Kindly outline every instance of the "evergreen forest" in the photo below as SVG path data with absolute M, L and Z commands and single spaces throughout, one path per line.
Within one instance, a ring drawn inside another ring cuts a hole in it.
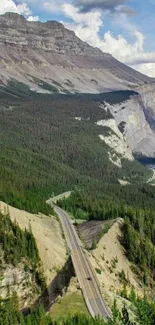
M 5 90 L 0 87 L 0 200 L 20 209 L 35 213 L 41 212 L 49 215 L 54 213 L 53 209 L 46 204 L 46 200 L 55 195 L 71 190 L 71 196 L 58 202 L 60 206 L 71 213 L 75 219 L 92 220 L 112 220 L 118 218 L 124 218 L 121 242 L 124 247 L 126 255 L 133 265 L 135 271 L 144 285 L 149 285 L 154 289 L 155 277 L 155 188 L 146 183 L 153 172 L 135 160 L 133 162 L 122 159 L 122 168 L 119 168 L 109 160 L 108 151 L 112 150 L 99 138 L 99 134 L 110 135 L 113 131 L 107 127 L 96 125 L 97 121 L 112 118 L 110 110 L 104 110 L 101 104 L 105 101 L 112 104 L 121 102 L 128 99 L 135 92 L 125 91 L 96 95 L 45 95 L 34 94 L 22 84 L 12 80 Z M 132 315 L 125 304 L 121 313 L 118 309 L 116 300 L 113 304 L 112 318 L 106 322 L 102 319 L 94 319 L 85 315 L 78 315 L 70 316 L 66 319 L 52 320 L 50 316 L 46 314 L 42 306 L 35 310 L 31 309 L 27 316 L 19 310 L 18 298 L 15 294 L 6 300 L 0 299 L 0 325 L 137 325 L 155 325 L 155 307 L 154 302 L 149 300 L 145 297 L 140 299 L 133 293 L 125 297 L 131 306 Z M 17 224 L 12 222 L 8 214 L 4 217 L 0 212 L 0 249 L 2 253 L 0 263 L 2 269 L 3 263 L 15 266 L 24 261 L 26 268 L 32 272 L 42 292 L 46 291 L 46 284 L 36 243 L 32 233 L 31 229 L 22 231 Z M 126 186 L 120 186 L 119 178 L 131 184 Z
M 53 213 L 52 209 L 44 202 L 50 197 L 77 188 L 85 188 L 90 184 L 94 186 L 95 190 L 101 192 L 109 190 L 111 196 L 111 190 L 106 184 L 114 184 L 119 185 L 118 179 L 124 179 L 133 184 L 145 183 L 151 176 L 152 172 L 137 161 L 132 162 L 126 160 L 122 160 L 122 168 L 119 168 L 110 161 L 108 153 L 110 149 L 99 137 L 99 134 L 108 134 L 113 131 L 107 127 L 99 126 L 95 122 L 105 119 L 111 118 L 111 112 L 103 109 L 100 104 L 105 100 L 111 103 L 116 103 L 122 100 L 128 99 L 134 92 L 115 92 L 110 94 L 96 95 L 62 95 L 46 96 L 34 94 L 33 96 L 28 93 L 22 93 L 21 85 L 17 83 L 14 88 L 9 89 L 6 97 L 7 88 L 4 93 L 0 88 L 0 149 L 1 153 L 0 158 L 0 199 L 11 205 L 34 213 L 41 212 L 48 214 Z
M 142 299 L 137 299 L 133 294 L 129 297 L 129 301 L 131 305 L 134 310 L 134 315 L 133 320 L 130 320 L 129 312 L 125 304 L 120 313 L 117 306 L 117 302 L 115 300 L 112 310 L 112 317 L 107 322 L 102 319 L 89 317 L 82 314 L 67 317 L 66 319 L 61 319 L 60 321 L 52 320 L 50 316 L 47 316 L 45 312 L 43 307 L 41 306 L 35 311 L 31 310 L 28 316 L 23 314 L 19 311 L 18 298 L 14 293 L 13 297 L 4 302 L 5 301 L 0 301 L 0 325 L 136 325 L 137 323 L 141 325 L 155 325 L 155 305 L 148 302 L 146 298 Z

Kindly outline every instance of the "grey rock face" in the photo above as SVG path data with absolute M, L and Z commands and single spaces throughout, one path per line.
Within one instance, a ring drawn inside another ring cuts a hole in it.
M 35 280 L 30 272 L 26 272 L 25 273 L 24 268 L 22 264 L 15 267 L 14 267 L 10 265 L 6 265 L 1 272 L 0 277 L 0 296 L 3 300 L 7 298 L 14 293 L 18 294 L 20 306 L 23 308 L 26 307 L 33 302 L 34 302 L 38 295 L 39 291 L 38 287 L 36 285 Z
M 115 120 L 116 119 L 109 119 L 107 120 L 103 120 L 99 121 L 96 123 L 97 125 L 105 127 L 105 126 L 109 128 L 110 131 L 108 135 L 106 135 L 100 134 L 99 136 L 101 140 L 102 140 L 112 149 L 110 153 L 110 151 L 108 151 L 109 156 L 109 160 L 119 167 L 122 167 L 121 159 L 126 159 L 132 161 L 134 160 L 131 150 L 128 147 L 126 143 L 125 139 L 123 135 L 120 131 Z
M 47 51 L 51 51 L 56 53 L 63 54 L 75 55 L 79 54 L 81 55 L 102 56 L 102 52 L 98 49 L 94 49 L 86 43 L 82 42 L 79 38 L 75 36 L 74 32 L 66 29 L 62 24 L 55 21 L 49 21 L 45 23 L 37 22 L 29 22 L 22 16 L 15 14 L 8 13 L 0 17 L 0 24 L 1 42 L 3 45 L 6 41 L 6 44 L 11 46 L 15 45 L 24 50 L 24 48 L 24 47 L 28 47 L 25 50 L 32 49 L 36 50 L 38 49 Z
M 144 86 L 139 89 L 139 95 L 132 96 L 128 101 L 115 105 L 110 107 L 112 113 L 129 146 L 133 152 L 149 157 L 155 157 L 155 84 Z
M 57 85 L 58 92 L 62 92 L 66 90 L 72 92 L 82 92 L 97 93 L 105 91 L 123 89 L 133 88 L 140 84 L 149 83 L 151 79 L 128 67 L 113 58 L 110 54 L 104 53 L 98 49 L 90 46 L 78 38 L 73 31 L 68 30 L 61 24 L 55 21 L 49 21 L 45 23 L 37 22 L 28 22 L 24 17 L 17 14 L 8 13 L 0 16 L 0 80 L 6 85 L 8 79 L 13 78 L 18 80 L 27 84 L 36 91 L 41 91 L 39 86 L 32 77 L 36 77 L 49 83 L 57 82 L 60 86 Z

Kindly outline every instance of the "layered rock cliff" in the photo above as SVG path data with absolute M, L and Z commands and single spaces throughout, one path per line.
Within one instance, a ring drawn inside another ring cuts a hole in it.
M 9 79 L 14 79 L 27 84 L 33 90 L 40 92 L 80 92 L 97 93 L 105 91 L 123 89 L 133 88 L 140 84 L 149 83 L 151 79 L 128 67 L 113 58 L 110 54 L 104 53 L 98 49 L 94 48 L 83 42 L 77 37 L 73 31 L 68 30 L 61 24 L 55 21 L 49 21 L 45 23 L 37 22 L 29 22 L 22 16 L 12 13 L 8 13 L 0 16 L 0 80 L 2 84 L 7 84 Z M 48 83 L 54 88 L 47 87 Z
M 16 267 L 12 265 L 4 265 L 3 263 L 3 268 L 1 268 L 0 273 L 0 295 L 1 299 L 6 299 L 13 295 L 15 293 L 18 295 L 19 301 L 21 308 L 24 308 L 28 306 L 34 302 L 38 297 L 40 293 L 40 291 L 38 287 L 32 274 L 24 269 L 24 264 L 21 263 L 21 264 Z
M 150 85 L 146 85 L 138 89 L 139 94 L 132 96 L 126 101 L 121 102 L 114 105 L 106 104 L 111 111 L 116 121 L 118 126 L 124 137 L 128 145 L 135 154 L 142 156 L 151 157 L 155 157 L 155 84 Z

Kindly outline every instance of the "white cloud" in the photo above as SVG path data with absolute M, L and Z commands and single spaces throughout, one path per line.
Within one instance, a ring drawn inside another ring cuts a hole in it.
M 75 31 L 76 35 L 84 41 L 88 42 L 92 46 L 100 48 L 103 52 L 107 52 L 112 54 L 116 58 L 122 62 L 131 66 L 132 66 L 143 73 L 153 76 L 155 76 L 155 52 L 145 52 L 144 47 L 145 38 L 143 34 L 137 30 L 131 24 L 127 22 L 125 16 L 122 14 L 119 16 L 120 24 L 126 21 L 126 27 L 135 39 L 133 42 L 128 42 L 121 34 L 116 37 L 109 31 L 105 33 L 103 38 L 100 37 L 100 30 L 103 25 L 102 16 L 100 11 L 95 11 L 84 13 L 79 12 L 77 8 L 70 4 L 63 4 L 62 9 L 65 16 L 73 20 L 73 23 L 64 23 L 66 27 Z
M 49 1 L 44 1 L 42 5 L 43 5 L 44 10 L 48 11 L 52 13 L 56 13 L 60 11 L 61 11 L 61 5 L 63 4 L 63 0 L 56 0 L 58 1 L 52 0 L 47 0 Z
M 15 7 L 17 7 L 17 11 L 19 14 L 23 14 L 23 15 L 27 16 L 31 14 L 31 10 L 30 9 L 27 5 L 26 3 L 21 3 L 23 4 L 19 4 Z
M 7 12 L 13 12 L 26 15 L 27 16 L 31 14 L 31 10 L 29 8 L 26 3 L 24 3 L 16 5 L 14 1 L 12 0 L 0 0 L 0 14 L 3 14 Z
M 12 12 L 24 15 L 27 19 L 29 21 L 37 21 L 39 20 L 39 16 L 32 16 L 32 12 L 26 2 L 22 3 L 20 3 L 16 4 L 13 0 L 0 0 L 0 14 L 5 14 L 7 12 Z
M 62 7 L 63 11 L 66 17 L 73 18 L 74 23 L 65 23 L 65 26 L 70 29 L 73 29 L 76 33 L 78 37 L 85 41 L 94 46 L 97 46 L 96 40 L 96 36 L 99 33 L 100 29 L 103 25 L 102 17 L 100 12 L 96 11 L 85 13 L 79 13 L 77 8 L 74 7 L 70 4 L 63 4 Z
M 135 65 L 134 68 L 140 72 L 149 76 L 150 77 L 155 77 L 155 63 L 145 63 L 147 64 L 143 64 Z
M 29 6 L 34 9 L 37 10 L 44 12 L 45 14 L 54 13 L 60 13 L 62 11 L 61 8 L 62 4 L 66 1 L 64 0 L 15 0 L 13 1 L 19 4 L 22 2 L 24 2 Z M 71 1 L 73 0 L 68 0 L 68 2 Z
M 35 21 L 39 21 L 39 16 L 29 16 L 27 19 L 27 20 L 33 22 L 31 21 L 37 22 Z

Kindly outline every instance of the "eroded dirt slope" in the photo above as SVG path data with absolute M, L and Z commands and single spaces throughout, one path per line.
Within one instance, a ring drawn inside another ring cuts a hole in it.
M 52 216 L 48 217 L 42 214 L 38 215 L 31 214 L 25 211 L 20 210 L 10 206 L 0 201 L 0 209 L 4 212 L 9 212 L 12 221 L 16 220 L 16 221 L 22 229 L 31 227 L 34 236 L 36 240 L 40 255 L 41 260 L 42 260 L 46 278 L 47 280 L 47 285 L 49 285 L 56 275 L 58 271 L 65 265 L 66 259 L 66 251 L 67 253 L 65 241 L 63 238 L 61 228 L 59 223 L 56 218 Z

